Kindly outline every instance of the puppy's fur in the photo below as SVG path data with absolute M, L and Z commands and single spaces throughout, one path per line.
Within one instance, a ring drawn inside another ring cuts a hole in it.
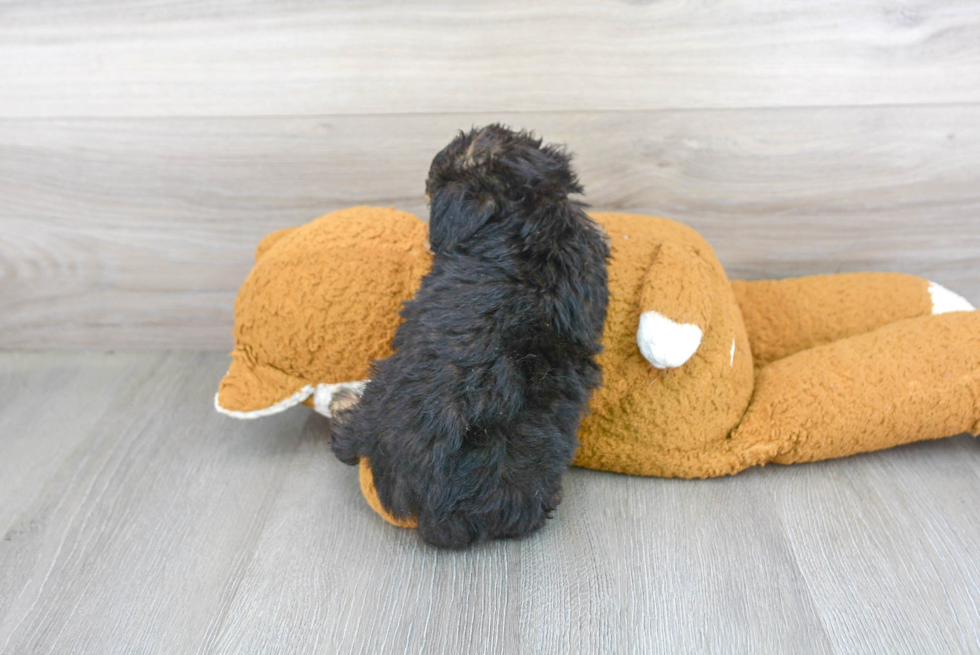
M 393 344 L 394 355 L 378 363 L 359 403 L 337 416 L 332 447 L 338 457 L 350 465 L 367 456 L 381 503 L 396 517 L 417 516 L 419 534 L 428 544 L 457 549 L 488 539 L 524 536 L 539 528 L 561 501 L 561 478 L 575 451 L 577 429 L 591 390 L 601 382 L 596 360 L 607 307 L 607 246 L 600 230 L 569 195 L 583 192 L 564 151 L 525 134 L 493 125 L 461 134 L 434 158 L 426 185 L 431 207 L 429 229 L 434 262 L 414 300 L 406 303 Z

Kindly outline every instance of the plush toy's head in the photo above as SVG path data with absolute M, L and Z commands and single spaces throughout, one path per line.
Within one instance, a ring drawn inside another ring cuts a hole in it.
M 216 409 L 241 419 L 269 415 L 304 402 L 329 416 L 332 404 L 352 401 L 344 392 L 356 390 L 369 376 L 370 362 L 390 355 L 390 342 L 400 321 L 399 311 L 403 302 L 413 296 L 432 259 L 425 247 L 426 225 L 415 216 L 392 209 L 357 207 L 328 214 L 303 226 L 274 232 L 261 242 L 256 253 L 256 264 L 241 288 L 236 302 L 234 335 L 236 343 L 229 372 L 221 382 L 215 401 Z

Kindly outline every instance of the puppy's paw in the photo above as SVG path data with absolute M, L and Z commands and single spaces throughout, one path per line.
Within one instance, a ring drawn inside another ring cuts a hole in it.
M 463 550 L 475 544 L 481 540 L 481 533 L 478 527 L 470 524 L 465 517 L 456 515 L 445 516 L 435 519 L 427 514 L 419 517 L 417 528 L 421 537 L 429 545 L 448 550 Z
M 657 369 L 667 369 L 680 367 L 690 359 L 699 347 L 703 336 L 701 329 L 694 324 L 679 324 L 653 310 L 641 314 L 637 336 L 637 342 L 642 355 Z
M 359 402 L 367 381 L 358 381 L 356 382 L 346 382 L 334 384 L 317 384 L 313 396 L 314 408 L 316 412 L 329 418 L 335 418 L 339 412 L 350 408 Z

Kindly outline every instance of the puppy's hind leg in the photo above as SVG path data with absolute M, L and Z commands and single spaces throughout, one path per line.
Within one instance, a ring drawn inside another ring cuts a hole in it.
M 541 528 L 560 502 L 560 478 L 555 484 L 542 485 L 530 493 L 503 481 L 491 495 L 480 503 L 480 508 L 453 512 L 447 515 L 438 515 L 425 511 L 419 518 L 418 528 L 421 537 L 429 544 L 442 548 L 463 549 L 480 542 L 495 539 L 521 538 L 532 534 Z
M 418 520 L 418 532 L 423 540 L 430 545 L 445 549 L 460 550 L 467 548 L 485 538 L 473 523 L 473 517 L 457 513 L 446 516 L 435 516 L 430 513 L 423 513 Z
M 369 434 L 371 428 L 370 421 L 365 420 L 366 414 L 371 410 L 355 400 L 349 404 L 342 404 L 343 400 L 338 398 L 339 402 L 332 408 L 331 417 L 331 448 L 336 457 L 345 464 L 352 465 L 358 464 L 361 458 L 369 455 L 362 435 Z

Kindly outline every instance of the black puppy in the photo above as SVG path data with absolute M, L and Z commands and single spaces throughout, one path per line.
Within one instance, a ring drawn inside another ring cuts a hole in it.
M 596 358 L 606 313 L 608 248 L 600 230 L 569 195 L 583 192 L 564 150 L 497 124 L 461 134 L 434 158 L 427 182 L 430 205 L 429 237 L 434 263 L 414 299 L 405 305 L 390 357 L 378 363 L 359 403 L 340 413 L 334 426 L 333 451 L 346 464 L 368 457 L 381 503 L 396 517 L 417 516 L 419 533 L 426 542 L 440 547 L 461 548 L 487 539 L 523 536 L 539 528 L 561 501 L 561 476 L 569 465 L 577 444 L 575 436 L 591 391 L 601 382 Z

